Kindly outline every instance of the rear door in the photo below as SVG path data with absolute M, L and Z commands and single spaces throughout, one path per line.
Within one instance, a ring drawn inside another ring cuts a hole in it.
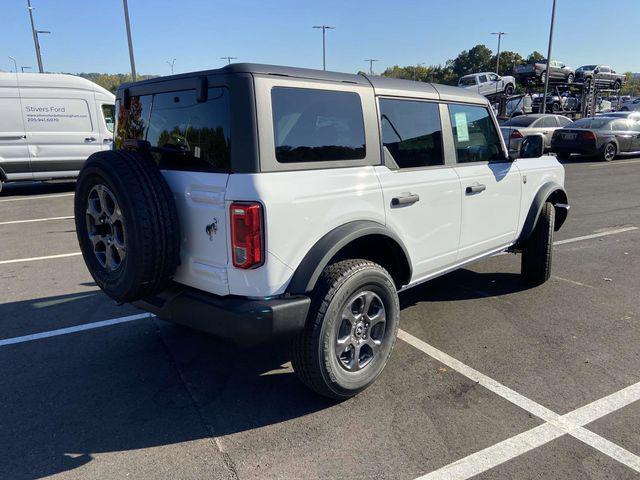
M 483 74 L 478 76 L 478 90 L 480 94 L 485 95 L 491 93 L 491 86 L 488 78 L 487 75 Z
M 514 242 L 520 213 L 521 185 L 520 173 L 515 163 L 508 161 L 492 115 L 486 107 L 478 105 L 448 104 L 449 118 L 453 132 L 453 145 L 455 150 L 456 164 L 455 170 L 460 179 L 462 215 L 458 261 L 463 262 L 505 247 Z
M 18 89 L 13 87 L 0 87 L 0 169 L 7 175 L 8 179 L 32 179 L 30 167 L 29 156 Z
M 629 121 L 625 119 L 617 119 L 611 123 L 611 128 L 618 143 L 618 151 L 621 153 L 632 151 L 634 151 L 635 136 L 635 132 L 631 130 L 631 126 Z
M 229 293 L 227 277 L 227 248 L 228 244 L 227 211 L 225 204 L 225 195 L 230 165 L 230 118 L 229 93 L 226 87 L 210 87 L 205 102 L 198 102 L 195 88 L 132 97 L 128 117 L 123 118 L 117 113 L 118 147 L 122 138 L 147 140 L 152 148 L 152 155 L 157 162 L 174 195 L 181 226 L 181 262 L 174 277 L 178 282 L 220 295 Z M 121 108 L 118 101 L 117 111 Z
M 545 148 L 549 148 L 551 144 L 551 139 L 555 130 L 558 128 L 558 124 L 557 119 L 555 115 L 548 115 L 543 117 L 539 120 L 536 123 L 539 128 L 540 133 L 543 135 Z
M 410 99 L 380 98 L 379 104 L 385 165 L 375 167 L 382 187 L 387 223 L 404 240 L 413 264 L 413 280 L 424 278 L 455 263 L 456 259 L 460 232 L 461 200 L 459 179 L 451 162 L 445 162 L 443 135 L 441 120 L 441 106 L 436 102 Z

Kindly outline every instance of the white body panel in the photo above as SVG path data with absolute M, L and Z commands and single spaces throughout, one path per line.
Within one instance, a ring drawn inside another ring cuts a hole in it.
M 480 73 L 466 76 L 463 78 L 475 77 L 475 85 L 458 85 L 464 88 L 473 91 L 485 96 L 493 95 L 504 92 L 507 85 L 515 86 L 515 79 L 511 76 L 507 76 L 501 77 L 492 72 L 482 72 Z
M 14 123 L 22 122 L 24 139 L 16 140 L 9 144 L 3 139 L 14 134 L 0 127 L 0 167 L 6 170 L 8 179 L 23 179 L 28 172 L 28 178 L 40 179 L 48 178 L 75 177 L 88 156 L 97 151 L 110 148 L 113 137 L 106 124 L 102 109 L 103 104 L 114 105 L 115 96 L 88 80 L 68 75 L 0 73 L 0 99 L 19 94 L 19 110 L 11 109 L 7 111 Z M 20 168 L 12 168 L 12 163 L 26 158 L 28 163 L 20 163 Z M 23 143 L 25 148 L 17 152 L 14 146 L 18 143 Z

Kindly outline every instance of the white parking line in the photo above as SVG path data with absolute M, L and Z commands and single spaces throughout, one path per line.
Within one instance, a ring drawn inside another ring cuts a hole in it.
M 73 219 L 75 216 L 62 216 L 60 217 L 53 217 L 34 219 L 22 220 L 10 221 L 0 222 L 0 225 L 8 225 L 28 223 L 47 221 L 64 220 Z
M 0 261 L 0 265 L 7 264 L 26 262 L 54 259 L 70 257 L 81 255 L 81 252 L 75 252 L 71 253 L 46 256 L 26 258 L 8 260 L 4 260 Z
M 619 165 L 624 165 L 635 164 L 640 163 L 640 159 L 637 159 L 633 160 L 628 160 L 624 161 L 618 160 L 612 162 L 608 162 L 599 164 L 592 164 L 588 165 L 589 167 L 594 168 L 604 167 L 608 166 Z
M 588 235 L 571 238 L 563 240 L 555 241 L 553 245 L 560 245 L 577 242 L 585 240 L 607 236 L 612 235 L 623 233 L 631 231 L 638 230 L 638 227 L 632 226 L 631 227 L 627 227 L 600 232 Z
M 47 338 L 83 331 L 99 328 L 107 326 L 125 323 L 153 317 L 155 315 L 148 313 L 143 313 L 134 315 L 80 325 L 49 331 L 28 335 L 0 340 L 0 347 L 32 341 Z
M 511 389 L 470 367 L 403 330 L 399 330 L 397 337 L 519 407 L 545 421 L 544 424 L 505 440 L 420 477 L 416 480 L 465 480 L 499 465 L 564 435 L 568 434 L 640 473 L 640 457 L 626 450 L 612 442 L 582 427 L 583 426 L 639 400 L 640 400 L 640 382 L 591 403 L 562 416 Z
M 72 196 L 75 194 L 73 193 L 64 193 L 66 194 L 61 194 L 43 195 L 26 197 L 12 198 L 4 199 L 0 199 L 0 203 L 11 202 L 42 199 L 47 199 L 52 198 Z

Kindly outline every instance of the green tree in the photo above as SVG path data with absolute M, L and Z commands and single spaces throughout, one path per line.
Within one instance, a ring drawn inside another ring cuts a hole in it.
M 452 70 L 456 75 L 461 76 L 472 73 L 492 70 L 491 61 L 493 56 L 491 50 L 484 45 L 480 44 L 475 46 L 468 51 L 461 52 L 452 62 Z
M 546 59 L 545 58 L 540 52 L 536 51 L 530 53 L 526 59 L 526 63 L 533 63 L 542 62 Z
M 523 63 L 524 61 L 523 57 L 519 54 L 515 52 L 509 51 L 502 51 L 500 54 L 499 75 L 512 75 L 514 66 Z M 491 70 L 492 72 L 495 67 L 496 55 L 494 55 L 491 60 L 491 61 L 494 66 Z

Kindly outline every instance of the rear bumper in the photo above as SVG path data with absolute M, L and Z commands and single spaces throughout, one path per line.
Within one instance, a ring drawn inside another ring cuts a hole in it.
M 267 299 L 252 299 L 232 296 L 222 297 L 173 283 L 168 289 L 153 297 L 148 298 L 132 303 L 137 307 L 152 313 L 163 320 L 187 326 L 244 345 L 252 345 L 293 336 L 304 328 L 311 298 L 302 295 Z

